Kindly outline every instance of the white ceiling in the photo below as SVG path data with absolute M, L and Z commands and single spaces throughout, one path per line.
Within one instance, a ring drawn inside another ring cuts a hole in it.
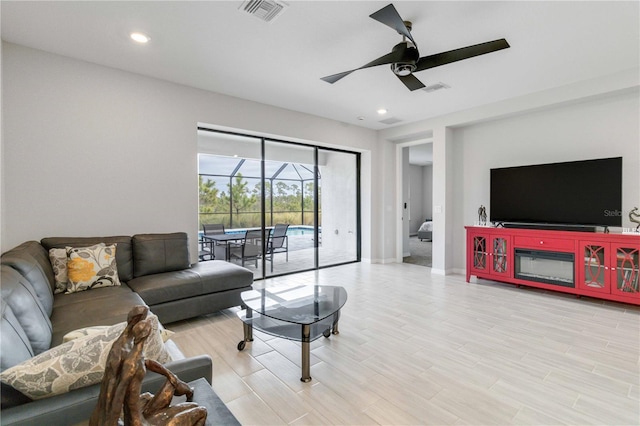
M 452 88 L 431 93 L 407 90 L 386 65 L 358 71 L 331 85 L 319 79 L 324 76 L 358 67 L 389 52 L 402 39 L 395 31 L 370 18 L 370 14 L 387 5 L 389 1 L 289 1 L 289 7 L 270 24 L 239 11 L 240 1 L 154 2 L 85 1 L 77 2 L 15 2 L 2 0 L 1 7 L 2 40 L 79 59 L 212 91 L 375 129 L 388 128 L 378 120 L 395 117 L 403 124 L 638 67 L 639 63 L 640 17 L 639 2 L 569 2 L 393 1 L 402 18 L 413 22 L 412 34 L 423 56 L 505 37 L 512 48 L 417 73 L 417 77 L 426 85 L 443 82 Z M 127 36 L 133 30 L 147 33 L 153 39 L 145 46 L 133 44 Z M 378 116 L 375 111 L 382 106 L 390 111 L 385 117 Z

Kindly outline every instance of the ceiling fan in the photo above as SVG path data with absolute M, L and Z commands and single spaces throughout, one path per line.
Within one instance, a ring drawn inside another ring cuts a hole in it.
M 370 15 L 370 17 L 390 27 L 403 36 L 403 40 L 392 48 L 391 52 L 358 68 L 325 77 L 321 79 L 332 84 L 355 71 L 376 66 L 390 64 L 392 71 L 408 89 L 412 91 L 426 87 L 413 73 L 458 61 L 504 49 L 511 47 L 504 38 L 461 48 L 428 56 L 420 57 L 417 46 L 411 34 L 412 23 L 402 19 L 392 3 L 385 7 Z

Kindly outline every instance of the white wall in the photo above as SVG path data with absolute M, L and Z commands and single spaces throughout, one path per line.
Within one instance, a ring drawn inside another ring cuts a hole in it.
M 423 212 L 424 201 L 423 200 L 425 193 L 424 187 L 425 185 L 423 175 L 423 166 L 414 165 L 410 165 L 409 168 L 410 181 L 409 179 L 410 203 L 410 218 L 409 231 L 410 235 L 416 235 L 420 226 L 424 221 L 425 218 Z
M 4 42 L 2 52 L 4 129 L 2 239 L 2 251 L 29 239 L 37 240 L 49 236 L 75 236 L 129 234 L 148 232 L 188 231 L 190 236 L 193 260 L 196 254 L 197 208 L 197 123 L 206 123 L 298 140 L 314 141 L 320 145 L 342 146 L 363 152 L 362 178 L 363 184 L 363 258 L 375 261 L 383 256 L 380 232 L 371 236 L 373 202 L 371 170 L 381 168 L 381 160 L 374 131 L 338 122 L 200 90 L 76 60 Z
M 4 216 L 4 185 L 5 181 L 4 176 L 4 129 L 3 125 L 4 109 L 4 102 L 2 102 L 3 96 L 2 86 L 4 86 L 3 82 L 2 67 L 2 44 L 0 41 L 0 217 Z M 4 220 L 0 220 L 0 247 L 2 247 L 5 233 L 5 227 Z M 1 6 L 0 10 L 2 10 Z
M 0 218 L 4 216 L 5 178 L 4 173 L 4 134 L 3 119 L 4 111 L 2 103 L 0 101 Z M 2 44 L 0 41 L 0 100 L 3 100 L 3 93 L 2 86 L 3 88 L 2 57 Z M 5 225 L 4 220 L 0 220 L 0 246 L 1 248 L 5 233 Z
M 403 174 L 402 195 L 402 237 L 403 241 L 402 256 L 406 257 L 410 255 L 410 244 L 409 240 L 410 236 L 411 204 L 411 174 L 409 160 L 409 148 L 403 148 L 402 153 Z
M 428 218 L 432 219 L 432 173 L 433 169 L 432 165 L 418 166 L 420 165 L 410 165 L 410 207 L 411 211 L 410 232 L 411 235 L 416 235 L 423 222 Z
M 423 219 L 432 219 L 433 217 L 432 201 L 433 183 L 433 165 L 427 165 L 422 167 L 423 185 L 423 194 L 422 198 L 423 202 L 422 207 L 422 211 Z
M 454 143 L 454 133 L 468 127 L 499 120 L 517 120 L 522 117 L 534 116 L 547 113 L 548 120 L 531 127 L 525 126 L 519 128 L 533 145 L 529 149 L 535 150 L 539 141 L 554 133 L 556 126 L 568 125 L 566 132 L 581 135 L 580 127 L 590 120 L 586 128 L 596 128 L 597 132 L 617 137 L 629 147 L 629 154 L 625 156 L 625 168 L 632 168 L 632 174 L 637 173 L 638 164 L 639 126 L 632 123 L 640 114 L 638 107 L 638 99 L 640 83 L 640 69 L 636 68 L 624 71 L 493 103 L 479 107 L 379 131 L 378 139 L 379 143 L 389 142 L 399 147 L 413 144 L 427 138 L 432 138 L 434 146 L 433 181 L 433 214 L 434 228 L 432 273 L 464 272 L 464 258 L 460 255 L 464 242 L 464 225 L 472 223 L 465 220 L 469 205 L 474 205 L 471 215 L 477 213 L 477 200 L 469 201 L 463 194 L 453 194 L 463 188 L 467 174 L 460 160 L 465 147 Z M 617 119 L 625 122 L 620 126 L 616 123 L 617 108 L 611 114 L 604 112 L 611 120 L 601 120 L 599 116 L 580 116 L 584 104 L 599 103 L 622 96 L 628 100 L 623 108 L 625 112 Z M 388 164 L 384 177 L 394 179 L 397 186 L 402 180 L 396 150 L 387 150 Z M 502 140 L 501 129 L 485 137 L 486 147 L 478 147 L 479 161 L 494 154 L 490 146 L 497 140 Z M 571 123 L 561 123 L 552 118 L 557 107 L 571 112 L 576 107 L 577 116 L 570 114 Z M 584 142 L 580 139 L 575 139 L 565 145 L 564 150 L 577 151 Z M 399 226 L 398 212 L 383 217 L 385 225 L 393 223 Z M 611 138 L 607 138 L 600 148 L 606 149 Z
M 623 156 L 623 227 L 631 227 L 627 214 L 634 206 L 640 206 L 640 102 L 637 91 L 635 91 L 553 108 L 528 114 L 455 129 L 453 143 L 455 148 L 453 158 L 458 170 L 454 191 L 457 214 L 454 231 L 454 268 L 464 270 L 464 225 L 472 225 L 477 219 L 477 209 L 481 204 L 487 206 L 487 211 L 490 215 L 489 194 L 491 168 L 613 157 Z

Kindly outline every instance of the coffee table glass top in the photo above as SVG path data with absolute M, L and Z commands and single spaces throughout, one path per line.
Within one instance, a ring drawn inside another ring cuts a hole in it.
M 253 329 L 275 336 L 301 342 L 301 368 L 302 374 L 301 381 L 307 382 L 311 381 L 310 370 L 310 342 L 322 336 L 328 338 L 333 334 L 339 334 L 338 325 L 341 310 L 347 299 L 347 292 L 343 287 L 318 285 L 281 286 L 267 285 L 266 287 L 247 291 L 241 293 L 241 298 L 246 308 L 238 312 L 238 317 L 243 321 L 244 339 L 237 344 L 237 350 L 242 351 L 247 343 L 253 341 Z
M 285 286 L 270 286 L 265 288 L 242 292 L 241 297 L 245 305 L 258 314 L 281 321 L 303 325 L 316 323 L 338 312 L 347 301 L 347 293 L 344 288 L 335 286 L 315 285 Z

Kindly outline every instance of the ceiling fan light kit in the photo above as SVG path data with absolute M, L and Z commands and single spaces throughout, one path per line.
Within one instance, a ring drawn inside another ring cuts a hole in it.
M 402 19 L 392 3 L 370 15 L 370 17 L 390 27 L 403 36 L 403 41 L 395 45 L 390 53 L 372 61 L 358 68 L 324 77 L 321 79 L 332 84 L 355 71 L 381 65 L 390 65 L 391 70 L 410 91 L 426 88 L 424 84 L 416 77 L 414 73 L 439 66 L 508 48 L 510 47 L 506 39 L 500 39 L 461 48 L 428 56 L 420 57 L 417 45 L 411 35 L 412 23 Z

